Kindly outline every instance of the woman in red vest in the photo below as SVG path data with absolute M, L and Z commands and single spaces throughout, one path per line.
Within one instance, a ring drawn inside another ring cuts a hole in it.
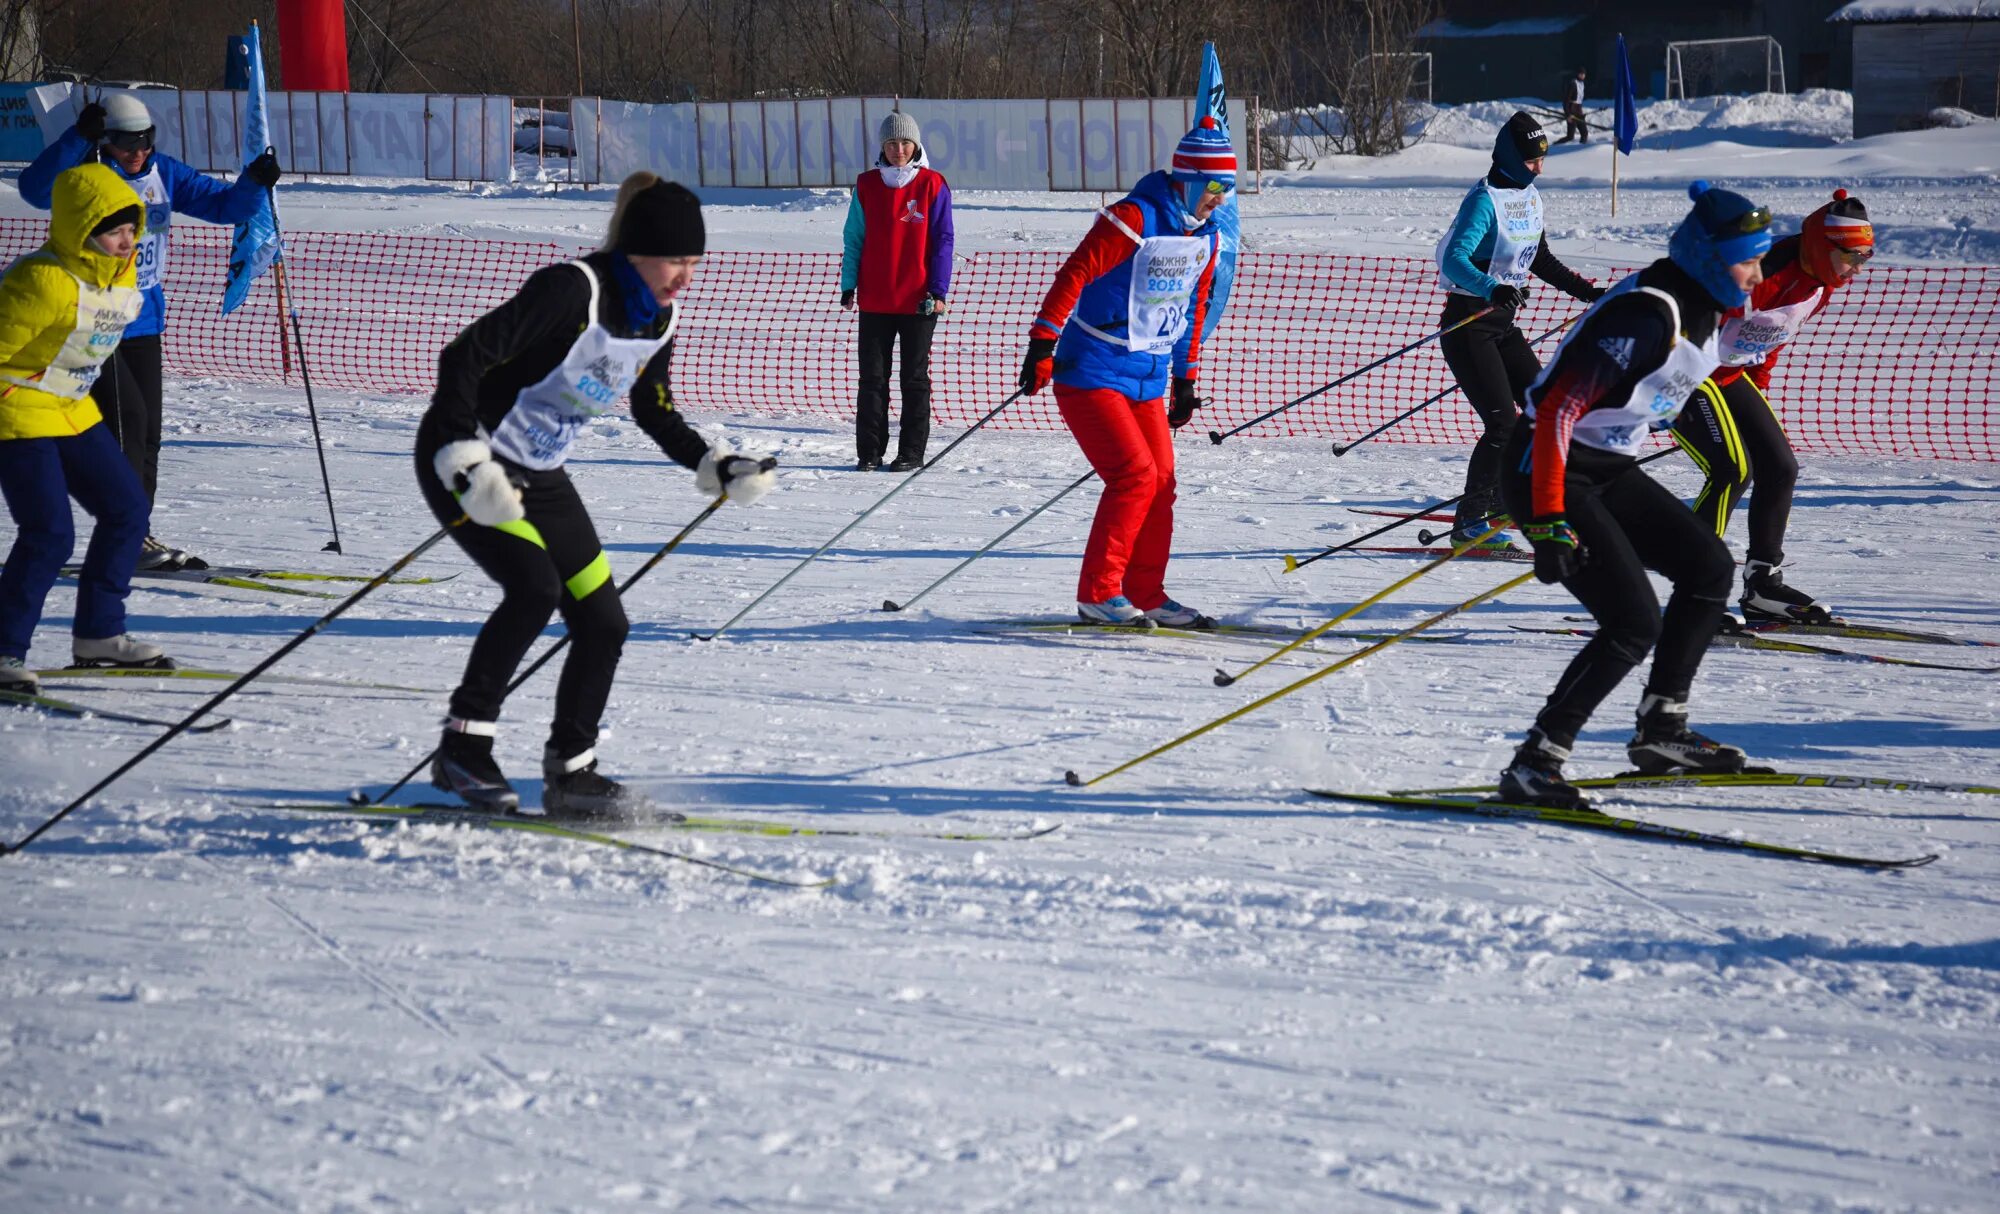
M 893 349 L 900 339 L 902 419 L 893 471 L 912 471 L 924 463 L 930 419 L 929 351 L 937 318 L 946 311 L 954 240 L 950 189 L 941 174 L 925 166 L 918 125 L 909 114 L 893 110 L 880 125 L 881 155 L 875 167 L 858 178 L 845 222 L 841 280 L 841 307 L 860 310 L 859 386 L 857 404 L 857 470 L 880 469 L 888 444 L 888 374 Z

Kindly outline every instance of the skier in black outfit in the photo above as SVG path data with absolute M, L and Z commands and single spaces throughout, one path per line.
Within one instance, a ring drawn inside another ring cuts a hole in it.
M 556 690 L 555 716 L 544 755 L 544 811 L 553 816 L 616 816 L 634 804 L 625 787 L 597 773 L 594 744 L 627 631 L 627 620 L 592 521 L 562 465 L 578 430 L 629 392 L 634 420 L 675 462 L 696 471 L 700 491 L 748 504 L 773 484 L 772 464 L 708 445 L 683 419 L 671 396 L 669 368 L 680 293 L 704 252 L 705 230 L 696 196 L 682 186 L 639 172 L 622 184 L 605 249 L 534 273 L 515 296 L 467 327 L 440 357 L 438 389 L 418 431 L 414 465 L 427 504 L 443 523 L 469 517 L 450 533 L 505 593 L 474 645 L 432 768 L 433 783 L 482 809 L 515 811 L 520 801 L 493 759 L 494 738 L 505 687 L 552 613 L 560 610 L 572 640 Z
M 1616 285 L 1581 318 L 1527 394 L 1527 412 L 1508 443 L 1502 480 L 1506 503 L 1534 546 L 1536 576 L 1545 583 L 1561 582 L 1596 618 L 1598 631 L 1570 663 L 1501 779 L 1501 800 L 1582 809 L 1585 800 L 1561 773 L 1577 735 L 1601 702 L 1652 649 L 1653 662 L 1627 755 L 1642 772 L 1742 771 L 1746 753 L 1688 729 L 1687 700 L 1695 674 L 1725 609 L 1735 567 L 1715 531 L 1637 466 L 1636 455 L 1649 432 L 1670 426 L 1694 389 L 1720 365 L 1718 326 L 1724 312 L 1742 305 L 1762 275 L 1759 259 L 1771 247 L 1770 212 L 1739 195 L 1698 181 L 1689 189 L 1695 206 L 1671 237 L 1668 256 Z M 1664 616 L 1646 574 L 1650 568 L 1674 585 Z
M 1538 123 L 1526 112 L 1517 112 L 1498 133 L 1489 174 L 1468 192 L 1451 226 L 1435 247 L 1440 288 L 1448 293 L 1439 326 L 1447 328 L 1490 305 L 1492 312 L 1440 338 L 1440 351 L 1486 428 L 1471 457 L 1452 533 L 1453 546 L 1465 546 L 1491 526 L 1488 520 L 1500 510 L 1499 471 L 1502 451 L 1515 424 L 1521 395 L 1542 368 L 1515 321 L 1530 274 L 1589 304 L 1606 292 L 1561 263 L 1549 249 L 1543 229 L 1542 202 L 1533 181 L 1542 168 L 1549 141 Z M 1497 537 L 1492 546 L 1512 547 Z

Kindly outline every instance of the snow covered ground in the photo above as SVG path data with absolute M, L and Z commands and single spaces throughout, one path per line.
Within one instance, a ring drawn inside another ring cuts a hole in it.
M 1473 822 L 1340 805 L 1302 794 L 1490 780 L 1578 641 L 1513 628 L 1558 626 L 1575 604 L 1534 584 L 1454 621 L 1455 642 L 1398 645 L 1092 789 L 1064 787 L 1061 771 L 1102 772 L 1354 651 L 1333 641 L 1222 690 L 1209 677 L 1269 651 L 1220 638 L 991 634 L 981 622 L 1065 612 L 1094 496 L 1074 494 L 911 613 L 884 614 L 1073 479 L 1083 462 L 1064 436 L 979 433 L 723 639 L 695 643 L 895 482 L 851 471 L 851 435 L 791 416 L 696 417 L 785 461 L 767 505 L 724 509 L 627 597 L 634 625 L 601 749 L 608 770 L 687 810 L 888 831 L 1062 827 L 1035 842 L 760 838 L 648 830 L 633 840 L 833 886 L 795 893 L 613 849 L 446 825 L 387 826 L 258 807 L 388 784 L 433 743 L 444 694 L 496 592 L 447 544 L 415 570 L 455 580 L 380 591 L 277 671 L 433 689 L 423 694 L 271 682 L 230 703 L 231 730 L 178 741 L 22 855 L 0 861 L 0 1207 L 339 1210 L 1988 1210 L 2000 1155 L 2000 798 L 1761 789 L 1615 796 L 1632 816 L 1804 847 L 1942 859 L 1906 873 L 1852 871 L 1515 822 Z M 217 560 L 373 574 L 429 534 L 409 463 L 416 401 L 320 396 L 347 556 L 328 555 L 303 396 L 264 385 L 171 383 L 159 530 Z M 1287 576 L 1281 563 L 1383 522 L 1349 510 L 1413 505 L 1457 492 L 1462 451 L 1376 443 L 1337 463 L 1320 443 L 1248 435 L 1216 447 L 1184 437 L 1174 592 L 1230 621 L 1311 625 L 1415 568 L 1403 559 L 1341 555 Z M 1696 687 L 1697 724 L 1784 768 L 2000 785 L 1994 675 L 1717 648 Z M 1793 579 L 1854 617 L 2000 641 L 1992 465 L 1809 459 L 1789 543 Z M 1462 185 L 1339 184 L 1324 172 L 1246 200 L 1245 232 L 1281 248 L 1426 250 Z M 288 194 L 291 224 L 592 236 L 605 198 L 336 185 Z M 702 499 L 626 420 L 588 434 L 572 467 L 622 579 L 697 512 Z M 244 669 L 311 622 L 330 602 L 156 582 L 133 594 L 133 626 L 191 664 Z M 14 840 L 151 737 L 143 728 L 0 713 L 0 837 Z M 1965 243 L 1918 238 L 1891 256 L 1979 262 L 2000 238 L 1988 142 L 1972 128 L 1905 137 L 1878 155 L 1933 163 L 1935 182 L 1863 178 L 1875 213 L 1969 215 Z M 802 192 L 714 199 L 710 229 L 721 247 L 834 247 L 838 199 Z M 1095 198 L 961 198 L 960 243 L 1073 241 Z M 1570 236 L 1614 258 L 1658 245 L 1682 205 L 1664 177 Z M 1517 564 L 1457 562 L 1365 614 L 1356 626 L 1404 626 L 1521 572 Z M 530 802 L 554 678 L 541 675 L 511 701 L 500 751 Z M 176 717 L 213 691 L 196 683 L 72 684 L 56 693 Z M 1638 679 L 1607 702 L 1572 766 L 1585 775 L 1620 770 Z M 1833 640 L 1842 649 L 1987 666 L 1993 650 Z M 72 596 L 59 587 L 33 657 L 62 662 Z M 1839 177 L 1827 158 L 1772 194 L 1797 211 Z M 1677 456 L 1655 466 L 1684 495 L 1696 477 Z M 1564 185 L 1580 213 L 1605 191 Z

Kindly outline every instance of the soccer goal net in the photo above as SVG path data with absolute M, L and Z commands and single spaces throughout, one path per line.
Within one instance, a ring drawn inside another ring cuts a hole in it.
M 1668 42 L 1666 50 L 1665 94 L 1668 100 L 1711 95 L 1787 91 L 1781 45 L 1771 36 L 1746 37 Z

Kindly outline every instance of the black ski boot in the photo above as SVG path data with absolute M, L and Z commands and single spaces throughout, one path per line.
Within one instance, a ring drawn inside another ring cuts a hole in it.
M 1688 728 L 1686 703 L 1667 700 L 1664 696 L 1649 693 L 1643 697 L 1639 710 L 1637 730 L 1627 746 L 1628 757 L 1638 771 L 1647 775 L 1667 775 L 1685 773 L 1740 773 L 1746 769 L 1747 755 L 1742 749 L 1713 740 Z
M 498 767 L 493 757 L 495 723 L 462 721 L 455 718 L 448 721 L 431 768 L 431 782 L 437 789 L 458 796 L 475 810 L 493 813 L 512 813 L 519 809 L 519 798 Z
M 1583 811 L 1591 809 L 1585 796 L 1563 776 L 1562 765 L 1570 756 L 1571 749 L 1552 742 L 1538 729 L 1531 729 L 1507 768 L 1501 774 L 1496 800 L 1504 803 Z
M 1752 560 L 1746 563 L 1743 594 L 1739 603 L 1748 624 L 1773 623 L 1833 624 L 1839 622 L 1809 595 L 1785 584 L 1781 571 L 1771 563 Z
M 593 750 L 565 758 L 551 748 L 546 748 L 543 757 L 544 784 L 543 811 L 551 819 L 612 820 L 630 818 L 647 808 L 647 801 L 621 784 L 600 774 Z

